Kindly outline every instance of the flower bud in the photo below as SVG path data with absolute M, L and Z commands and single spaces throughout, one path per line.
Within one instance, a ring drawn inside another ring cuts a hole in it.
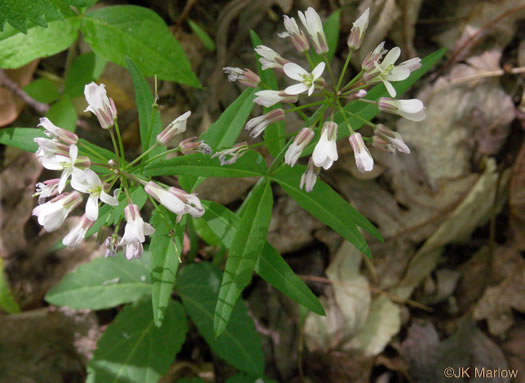
M 223 150 L 212 155 L 212 159 L 218 157 L 220 162 L 221 166 L 230 165 L 234 163 L 244 154 L 248 151 L 248 144 L 245 142 L 237 144 L 232 148 Z
M 250 130 L 250 136 L 254 138 L 259 136 L 265 129 L 269 125 L 276 122 L 284 120 L 285 114 L 284 110 L 279 108 L 280 109 L 275 109 L 261 116 L 250 119 L 247 123 L 245 127 L 246 130 Z
M 191 116 L 191 111 L 187 111 L 187 112 L 173 120 L 163 131 L 158 134 L 156 138 L 158 143 L 165 146 L 168 146 L 176 135 L 180 134 L 186 131 L 187 119 Z
M 422 101 L 418 99 L 402 100 L 398 100 L 385 97 L 381 97 L 378 102 L 378 108 L 382 111 L 389 113 L 396 114 L 413 121 L 422 121 L 425 117 L 424 105 Z
M 192 137 L 179 142 L 179 146 L 183 154 L 189 154 L 198 152 L 202 153 L 206 155 L 210 155 L 212 151 L 211 150 L 210 146 L 205 143 L 201 140 L 202 141 L 195 141 L 198 137 Z
M 375 68 L 375 63 L 377 63 L 383 56 L 387 51 L 384 47 L 385 42 L 383 41 L 371 52 L 366 55 L 362 62 L 362 69 L 366 72 L 367 72 Z
M 295 165 L 300 156 L 302 152 L 308 145 L 314 137 L 314 133 L 313 129 L 309 128 L 303 128 L 299 133 L 294 139 L 290 145 L 285 155 L 285 163 L 292 167 Z
M 102 128 L 107 129 L 111 128 L 114 124 L 114 122 L 117 117 L 117 113 L 114 101 L 110 98 L 108 98 L 104 84 L 97 85 L 96 83 L 92 82 L 85 86 L 84 93 L 86 99 L 88 103 L 88 107 L 83 112 L 89 111 L 95 114 Z
M 362 43 L 365 32 L 368 26 L 369 18 L 369 7 L 365 11 L 354 23 L 347 41 L 347 44 L 349 48 L 354 50 L 359 49 Z
M 316 167 L 311 157 L 310 159 L 307 168 L 307 170 L 303 174 L 300 181 L 300 189 L 303 189 L 303 186 L 306 192 L 311 192 L 313 189 L 317 180 L 317 177 L 320 171 L 320 168 Z
M 248 87 L 256 88 L 260 82 L 260 77 L 249 69 L 243 69 L 235 67 L 224 67 L 223 70 L 228 76 L 228 80 L 231 82 L 239 81 L 242 84 Z
M 52 137 L 56 138 L 69 145 L 76 144 L 78 140 L 78 136 L 74 133 L 65 129 L 60 128 L 54 125 L 48 118 L 45 117 L 40 119 L 39 123 L 37 126 L 41 127 L 45 129 L 45 133 L 48 137 Z
M 373 170 L 374 161 L 364 142 L 360 133 L 354 133 L 350 136 L 349 141 L 353 149 L 357 168 L 361 172 L 367 172 Z
M 397 151 L 409 154 L 410 150 L 403 140 L 401 135 L 397 132 L 392 131 L 385 126 L 380 123 L 375 130 L 375 134 L 373 138 L 373 146 L 381 150 L 387 151 L 395 154 Z
M 284 38 L 289 37 L 294 45 L 297 51 L 301 53 L 309 50 L 310 46 L 307 38 L 303 31 L 299 29 L 299 28 L 294 18 L 292 16 L 291 18 L 284 14 L 284 26 L 286 31 L 278 34 L 279 37 Z

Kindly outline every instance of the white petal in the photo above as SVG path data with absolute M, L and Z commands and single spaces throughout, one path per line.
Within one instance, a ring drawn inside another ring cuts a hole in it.
M 78 156 L 78 148 L 76 145 L 72 144 L 69 149 L 69 155 L 71 159 L 71 161 L 73 164 L 76 160 Z
M 100 193 L 100 199 L 105 203 L 112 206 L 117 206 L 119 203 L 119 201 L 115 198 L 108 194 L 103 190 Z
M 399 67 L 394 67 L 392 71 L 389 75 L 383 77 L 387 80 L 390 81 L 401 81 L 407 79 L 410 75 L 410 69 L 407 67 L 401 67 L 397 66 Z
M 72 170 L 71 168 L 67 168 L 65 169 L 64 169 L 61 175 L 58 188 L 58 192 L 60 193 L 64 190 L 68 179 L 72 172 Z
M 398 100 L 399 105 L 399 109 L 400 109 L 405 112 L 411 113 L 415 113 L 419 112 L 424 109 L 424 105 L 422 101 L 418 99 L 412 99 L 410 100 Z
M 391 97 L 395 97 L 397 93 L 396 92 L 395 88 L 393 87 L 391 83 L 385 80 L 383 80 L 383 84 L 384 84 L 388 92 Z
M 424 109 L 414 113 L 408 113 L 400 112 L 399 115 L 401 115 L 403 117 L 412 121 L 416 121 L 416 122 L 424 120 L 426 116 L 425 111 Z
M 85 212 L 87 218 L 92 221 L 96 221 L 98 218 L 99 209 L 98 208 L 98 204 L 99 196 L 96 194 L 91 194 L 88 199 L 86 203 Z
M 290 95 L 296 95 L 304 92 L 308 90 L 308 88 L 305 84 L 301 83 L 300 83 L 287 87 L 284 92 Z
M 144 225 L 143 230 L 144 234 L 148 236 L 152 235 L 155 231 L 155 228 L 150 224 L 145 222 Z
M 313 81 L 312 84 L 308 91 L 308 96 L 311 96 L 315 90 L 315 84 Z
M 393 47 L 387 54 L 383 60 L 380 67 L 384 68 L 389 66 L 395 63 L 398 59 L 401 53 L 401 51 L 399 47 Z
M 307 76 L 309 73 L 304 69 L 298 65 L 294 63 L 288 63 L 283 66 L 283 70 L 286 75 L 290 78 L 299 81 L 303 81 L 304 76 Z
M 323 62 L 321 62 L 313 69 L 312 73 L 314 81 L 315 80 L 319 78 L 322 74 L 323 73 L 325 68 L 325 63 Z

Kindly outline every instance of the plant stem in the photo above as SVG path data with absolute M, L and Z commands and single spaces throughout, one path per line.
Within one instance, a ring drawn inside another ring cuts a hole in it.
M 310 56 L 308 51 L 306 51 L 305 54 L 306 57 L 312 70 L 314 69 L 314 65 L 312 60 Z
M 84 149 L 99 160 L 106 161 L 107 161 L 107 159 L 103 157 L 95 151 L 89 147 L 79 142 L 78 144 L 80 148 Z M 85 154 L 87 154 L 86 152 Z
M 122 139 L 121 136 L 117 119 L 114 120 L 115 126 L 114 124 L 117 135 L 118 141 L 120 149 L 121 156 L 122 162 L 126 162 L 125 157 Z
M 356 82 L 363 76 L 364 72 L 362 69 L 357 75 L 342 88 L 341 91 L 344 91 L 351 86 Z
M 350 135 L 354 133 L 354 131 L 351 126 L 348 120 L 345 112 L 344 109 L 341 104 L 339 100 L 337 100 L 337 105 L 340 110 L 341 113 L 348 127 Z
M 126 168 L 131 166 L 142 159 L 146 156 L 153 150 L 158 146 L 158 142 L 154 142 L 156 143 L 153 145 L 139 156 L 133 160 L 133 161 L 126 165 Z
M 330 76 L 333 84 L 335 87 L 336 83 L 335 77 L 332 70 L 328 59 L 326 55 L 327 54 L 323 54 L 323 58 L 325 62 Z
M 112 140 L 113 146 L 113 148 L 116 156 L 119 163 L 119 164 L 121 163 L 119 151 L 115 137 L 114 133 L 113 132 L 112 128 L 110 128 L 109 131 Z
M 299 111 L 300 110 L 315 106 L 327 103 L 328 102 L 330 102 L 326 100 L 323 100 L 314 102 L 301 106 L 295 107 L 285 110 L 286 113 L 291 112 Z
M 353 54 L 353 49 L 350 49 L 349 54 L 348 54 L 342 70 L 336 86 L 336 91 L 338 91 L 340 87 L 347 69 L 351 58 Z
M 372 127 L 375 129 L 377 128 L 377 125 L 369 121 L 357 114 L 351 113 L 353 112 L 344 111 L 344 109 L 343 108 L 344 113 L 345 113 L 363 122 L 363 123 Z

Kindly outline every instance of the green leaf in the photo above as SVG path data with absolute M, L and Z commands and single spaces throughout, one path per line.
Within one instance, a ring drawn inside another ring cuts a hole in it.
M 258 258 L 255 268 L 256 273 L 273 286 L 300 304 L 305 306 L 310 310 L 320 315 L 325 315 L 323 307 L 317 298 L 306 285 L 293 271 L 273 246 L 266 242 L 261 254 Z M 237 214 L 222 205 L 208 201 L 202 201 L 206 212 L 202 218 L 194 221 L 205 228 L 227 248 L 231 248 L 233 240 L 241 221 Z
M 151 293 L 151 281 L 150 277 L 151 265 L 151 254 L 146 251 L 140 259 L 130 261 L 120 252 L 117 256 L 105 258 L 97 258 L 89 263 L 80 266 L 74 271 L 67 274 L 59 284 L 55 286 L 47 293 L 45 298 L 47 302 L 60 306 L 65 306 L 76 309 L 90 309 L 94 310 L 110 308 L 120 304 L 132 302 Z
M 62 19 L 65 16 L 72 15 L 73 13 L 70 7 L 72 2 L 69 0 L 2 0 L 0 3 L 0 31 L 2 31 L 6 22 L 21 32 L 26 33 L 29 24 L 35 24 L 41 27 L 47 27 L 49 21 Z
M 273 203 L 272 192 L 270 182 L 262 182 L 252 190 L 239 226 L 231 245 L 226 263 L 225 270 L 220 290 L 214 317 L 214 329 L 216 336 L 221 335 L 226 328 L 231 316 L 233 308 L 243 289 L 249 283 L 258 258 L 266 241 L 266 236 L 271 219 Z
M 156 74 L 159 79 L 177 82 L 200 88 L 199 81 L 192 71 L 191 66 L 183 50 L 160 16 L 153 11 L 147 8 L 129 5 L 104 7 L 87 13 L 83 20 L 81 27 L 85 40 L 97 54 L 122 66 L 126 66 L 125 56 L 129 56 L 146 76 L 150 77 Z
M 242 94 L 224 111 L 216 122 L 209 127 L 209 129 L 200 137 L 211 147 L 212 151 L 216 151 L 233 146 L 245 125 L 254 105 L 253 100 L 255 92 L 260 89 L 254 88 L 249 88 L 244 90 Z
M 169 301 L 175 284 L 176 276 L 179 265 L 180 256 L 182 252 L 182 245 L 184 234 L 184 224 L 176 224 L 172 221 L 170 212 L 161 206 L 159 210 L 155 210 L 152 215 L 151 223 L 156 229 L 151 238 L 150 249 L 152 256 L 152 295 L 153 313 L 156 327 L 160 327 L 164 319 L 165 311 Z M 175 230 L 172 236 L 171 230 Z
M 46 115 L 54 124 L 60 127 L 74 132 L 76 129 L 77 118 L 77 114 L 75 108 L 70 99 L 66 96 L 61 99 L 50 107 Z
M 202 27 L 201 27 L 196 23 L 190 19 L 188 19 L 188 23 L 193 32 L 194 32 L 201 41 L 205 48 L 212 52 L 215 51 L 216 47 L 215 43 Z
M 0 33 L 0 68 L 18 68 L 37 58 L 46 57 L 62 51 L 69 47 L 77 38 L 80 21 L 79 17 L 73 17 L 63 20 L 50 22 L 46 28 L 40 27 L 33 27 L 28 30 L 26 34 L 19 32 L 14 32 L 10 27 L 6 27 L 4 31 Z
M 31 83 L 24 87 L 24 91 L 30 96 L 36 100 L 40 102 L 49 104 L 58 99 L 60 95 L 57 85 L 48 79 L 46 78 L 40 78 L 31 82 Z
M 299 187 L 302 174 L 307 167 L 297 165 L 292 168 L 287 166 L 281 167 L 274 175 L 274 180 L 278 182 L 289 195 L 302 207 L 341 235 L 367 256 L 371 256 L 370 250 L 364 239 L 356 226 L 357 224 L 378 239 L 382 241 L 382 237 L 378 230 L 363 216 L 328 185 L 320 180 L 318 180 L 312 192 L 306 192 Z
M 178 275 L 177 290 L 182 299 L 186 311 L 191 317 L 199 332 L 205 339 L 215 353 L 224 360 L 240 370 L 256 376 L 261 376 L 264 371 L 264 356 L 260 338 L 255 328 L 252 318 L 249 316 L 242 300 L 236 303 L 232 313 L 230 323 L 219 339 L 214 336 L 213 323 L 213 316 L 222 275 L 217 268 L 209 263 L 205 262 L 198 264 L 194 264 L 184 267 Z
M 266 174 L 266 164 L 263 157 L 258 153 L 254 151 L 250 151 L 245 154 L 232 165 L 221 165 L 218 158 L 212 158 L 208 155 L 197 153 L 177 157 L 167 160 L 163 160 L 157 161 L 145 167 L 144 174 L 148 176 L 175 175 L 183 175 L 213 177 L 245 177 L 260 176 Z
M 13 297 L 10 291 L 7 281 L 5 277 L 3 260 L 4 259 L 0 258 L 0 309 L 1 309 L 10 314 L 12 314 L 20 312 L 20 308 L 16 301 Z
M 92 51 L 78 56 L 74 59 L 64 81 L 64 93 L 70 97 L 73 98 L 83 95 L 85 85 L 95 80 L 94 73 L 97 61 L 96 56 Z
M 151 147 L 156 141 L 156 135 L 162 131 L 162 124 L 158 108 L 153 108 L 154 99 L 148 84 L 141 72 L 134 62 L 128 57 L 126 57 L 126 63 L 132 79 L 135 91 L 136 102 L 139 114 L 140 136 L 141 138 L 142 150 L 145 151 Z M 147 157 L 160 153 L 163 149 L 160 147 L 151 152 Z
M 273 156 L 276 157 L 285 145 L 285 127 L 284 120 L 270 125 L 265 129 L 264 136 L 265 145 Z M 260 56 L 256 53 L 258 73 L 263 83 L 267 85 L 271 89 L 278 89 L 278 83 L 274 71 L 271 69 L 262 70 L 262 67 L 259 61 Z M 251 29 L 250 34 L 253 47 L 255 48 L 262 43 L 258 35 Z M 281 103 L 279 103 L 269 108 L 263 108 L 265 113 L 282 107 Z
M 339 35 L 340 17 L 341 10 L 339 9 L 331 14 L 323 23 L 323 27 L 326 37 L 329 50 L 327 53 L 327 57 L 330 62 L 333 57 L 335 53 L 337 48 Z M 323 57 L 319 55 L 313 50 L 311 52 L 312 61 L 317 64 L 323 61 Z
M 97 348 L 88 364 L 88 374 L 87 383 L 115 383 L 119 382 L 134 383 L 157 383 L 160 378 L 167 373 L 176 356 L 185 340 L 188 326 L 184 311 L 180 303 L 171 300 L 167 306 L 166 319 L 161 327 L 155 327 L 149 300 L 143 301 L 136 305 L 128 306 L 122 310 L 104 332 L 97 344 Z
M 45 135 L 43 130 L 39 128 L 34 128 L 15 127 L 11 128 L 4 128 L 0 129 L 0 143 L 8 146 L 12 146 L 29 152 L 34 152 L 38 149 L 38 145 L 32 139 L 39 137 L 47 138 Z

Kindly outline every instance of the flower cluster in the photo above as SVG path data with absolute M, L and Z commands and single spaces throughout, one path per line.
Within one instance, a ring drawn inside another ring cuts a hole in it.
M 186 121 L 192 112 L 187 112 L 170 123 L 157 137 L 156 143 L 133 161 L 127 162 L 124 156 L 124 150 L 117 122 L 117 111 L 113 100 L 108 97 L 104 86 L 91 83 L 86 85 L 84 94 L 88 103 L 86 110 L 93 113 L 97 118 L 102 128 L 109 131 L 115 149 L 115 158 L 108 161 L 90 145 L 79 140 L 78 136 L 72 132 L 56 126 L 48 118 L 41 118 L 38 126 L 42 127 L 48 138 L 34 138 L 39 147 L 36 154 L 44 169 L 62 171 L 61 177 L 40 182 L 35 186 L 39 205 L 33 209 L 33 213 L 46 231 L 54 231 L 62 225 L 69 214 L 82 203 L 83 195 L 87 196 L 84 213 L 76 225 L 63 239 L 63 243 L 70 248 L 78 246 L 99 217 L 99 205 L 103 203 L 113 207 L 121 205 L 126 222 L 123 237 L 118 236 L 119 221 L 112 235 L 105 238 L 106 256 L 115 255 L 118 249 L 122 247 L 128 260 L 142 256 L 145 237 L 154 233 L 154 228 L 142 219 L 139 206 L 133 202 L 130 191 L 133 187 L 142 187 L 149 196 L 177 215 L 179 221 L 186 213 L 196 218 L 204 215 L 204 210 L 197 196 L 174 187 L 166 187 L 156 182 L 146 179 L 140 173 L 135 172 L 138 161 L 151 161 L 146 157 L 157 145 L 173 146 L 174 137 L 186 130 Z M 159 157 L 178 152 L 184 155 L 196 152 L 211 153 L 210 147 L 203 142 L 192 138 L 181 141 L 173 150 L 164 151 Z M 119 200 L 122 190 L 127 198 L 121 204 Z M 65 191 L 69 185 L 72 191 Z
M 303 152 L 311 143 L 315 136 L 319 137 L 315 145 L 305 173 L 299 186 L 307 191 L 312 191 L 321 168 L 329 169 L 338 158 L 337 146 L 338 132 L 341 124 L 345 125 L 350 135 L 349 142 L 353 150 L 357 167 L 362 173 L 373 170 L 374 162 L 365 142 L 368 141 L 376 148 L 393 153 L 399 152 L 410 153 L 410 150 L 399 134 L 382 125 L 377 125 L 348 110 L 345 106 L 351 102 L 362 102 L 375 104 L 381 111 L 398 115 L 414 121 L 420 121 L 425 118 L 424 105 L 419 99 L 395 100 L 397 93 L 392 83 L 406 79 L 421 66 L 421 58 L 413 58 L 396 65 L 401 53 L 398 47 L 386 50 L 384 41 L 365 56 L 359 72 L 351 79 L 344 84 L 345 76 L 353 53 L 361 47 L 369 22 L 369 8 L 354 23 L 346 42 L 349 50 L 342 72 L 336 77 L 330 66 L 328 58 L 329 47 L 320 17 L 313 8 L 308 8 L 305 13 L 299 11 L 298 16 L 303 28 L 301 28 L 293 17 L 284 16 L 284 32 L 277 34 L 282 38 L 289 39 L 297 51 L 305 56 L 310 68 L 306 69 L 302 66 L 282 56 L 267 46 L 259 45 L 255 49 L 263 70 L 270 69 L 295 82 L 280 90 L 269 89 L 253 71 L 246 69 L 224 67 L 230 81 L 238 81 L 247 86 L 262 89 L 256 92 L 254 102 L 268 108 L 272 107 L 279 103 L 285 105 L 247 121 L 246 128 L 254 138 L 262 134 L 270 124 L 285 119 L 285 113 L 317 107 L 317 111 L 310 118 L 301 112 L 306 126 L 290 140 L 284 158 L 286 165 L 294 166 Z M 367 89 L 380 83 L 383 83 L 390 97 L 382 97 L 377 100 L 367 99 Z M 374 137 L 364 137 L 350 125 L 350 118 L 357 119 L 374 129 Z M 303 97 L 320 97 L 321 100 L 297 106 L 285 104 L 297 104 Z M 309 53 L 312 48 L 323 60 L 315 63 Z M 333 120 L 337 112 L 344 122 L 339 124 Z

